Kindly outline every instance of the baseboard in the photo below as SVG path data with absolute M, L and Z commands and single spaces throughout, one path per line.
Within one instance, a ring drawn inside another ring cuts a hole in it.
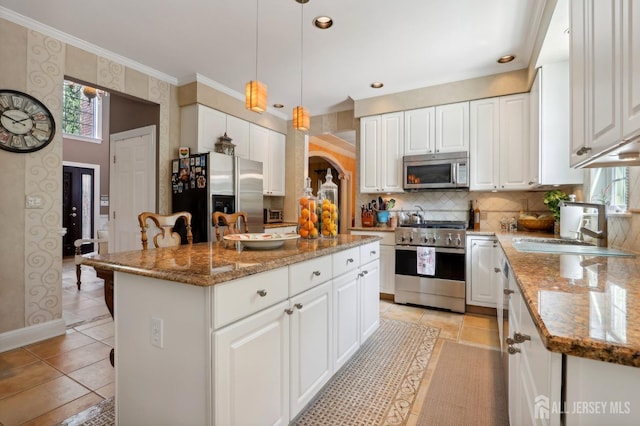
M 472 305 L 466 305 L 465 313 L 473 313 L 477 314 L 490 316 L 497 317 L 497 313 L 496 308 L 484 307 Z
M 0 334 L 0 353 L 44 340 L 53 337 L 61 335 L 66 332 L 66 325 L 64 319 L 58 319 L 39 324 L 6 332 Z
M 394 301 L 394 295 L 392 294 L 384 293 L 380 293 L 380 299 L 383 300 Z

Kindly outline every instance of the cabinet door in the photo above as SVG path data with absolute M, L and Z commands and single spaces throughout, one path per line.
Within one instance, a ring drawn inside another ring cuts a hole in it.
M 332 355 L 332 345 L 333 341 L 332 328 L 332 289 L 331 280 L 291 299 L 291 308 L 295 312 L 290 316 L 291 325 L 290 358 L 291 362 L 290 391 L 290 418 L 294 418 L 314 396 L 329 380 L 333 374 Z
M 630 0 L 622 0 L 622 73 L 622 116 L 623 138 L 628 138 L 640 134 L 640 7 L 636 1 Z
M 435 135 L 436 139 L 435 148 L 436 152 L 447 152 L 468 151 L 470 142 L 469 125 L 470 116 L 469 113 L 469 102 L 457 103 L 439 106 L 435 106 Z
M 215 425 L 245 425 L 254 424 L 287 425 L 289 420 L 289 316 L 284 312 L 289 306 L 289 301 L 284 301 L 275 306 L 214 332 L 214 377 Z
M 285 196 L 285 154 L 286 136 L 283 134 L 269 130 L 269 163 L 268 168 L 270 176 L 269 177 L 270 186 L 269 191 L 269 195 L 278 196 Z
M 377 260 L 366 264 L 361 267 L 360 272 L 359 288 L 361 305 L 360 313 L 360 344 L 362 345 L 367 339 L 379 326 L 379 313 L 380 307 L 379 303 L 380 269 L 380 261 Z
M 381 137 L 381 116 L 377 116 L 365 117 L 361 118 L 361 135 L 360 158 L 360 187 L 362 193 L 374 193 L 379 191 L 379 159 L 382 154 L 379 149 Z
M 359 314 L 358 275 L 357 271 L 352 271 L 333 279 L 333 298 L 334 310 L 333 314 L 334 328 L 334 360 L 335 371 L 341 368 L 359 348 L 359 326 L 358 322 Z
M 404 151 L 404 126 L 403 124 L 404 116 L 401 111 L 400 113 L 384 114 L 381 119 L 381 129 L 382 139 L 378 148 L 381 152 L 379 169 L 380 177 L 380 187 L 379 192 L 403 192 L 402 177 L 402 159 Z
M 586 87 L 587 55 L 586 51 L 587 29 L 587 20 L 584 1 L 569 1 L 570 27 L 570 79 L 571 89 L 570 94 L 571 122 L 570 144 L 571 148 L 570 159 L 570 165 L 574 166 L 587 158 L 590 144 L 586 137 L 587 117 L 586 98 Z
M 470 247 L 471 257 L 470 285 L 468 287 L 467 304 L 474 305 L 492 307 L 496 307 L 496 283 L 497 275 L 494 271 L 496 264 L 495 256 L 497 245 L 496 241 L 492 239 L 472 239 Z
M 540 166 L 539 168 L 541 142 L 540 133 L 541 118 L 540 114 L 541 102 L 541 82 L 543 69 L 539 67 L 530 90 L 530 105 L 529 109 L 530 113 L 530 124 L 529 128 L 530 132 L 529 157 L 529 185 L 535 185 L 540 183 Z M 569 106 L 567 102 L 566 107 L 567 113 Z M 565 165 L 568 169 L 569 164 Z
M 227 114 L 226 129 L 226 133 L 232 140 L 235 145 L 235 155 L 243 158 L 250 159 L 250 124 L 249 122 Z
M 500 127 L 499 116 L 499 98 L 489 98 L 472 102 L 470 104 L 470 189 L 480 191 L 497 189 L 499 177 L 499 131 Z
M 269 160 L 269 130 L 263 127 L 251 123 L 250 128 L 250 159 L 256 161 L 262 162 L 263 166 L 263 195 L 269 195 L 269 189 L 271 185 L 270 181 Z
M 435 107 L 428 107 L 404 112 L 404 155 L 409 155 L 432 154 L 435 150 Z
M 226 114 L 205 106 L 199 105 L 198 108 L 198 152 L 207 152 L 214 151 L 215 145 L 219 137 L 223 136 L 226 130 Z
M 395 294 L 395 245 L 380 245 L 380 293 Z
M 524 409 L 529 407 L 522 407 L 522 380 L 520 372 L 520 358 L 517 353 L 512 354 L 510 353 L 508 357 L 508 408 L 510 425 L 518 425 L 522 424 L 522 414 Z M 510 278 L 510 289 L 514 290 L 509 299 L 508 319 L 509 335 L 504 337 L 513 337 L 513 332 L 518 330 L 520 326 L 520 322 L 521 300 L 519 289 L 514 279 Z
M 519 94 L 500 97 L 500 180 L 499 189 L 505 189 L 509 190 L 529 188 L 529 118 L 529 94 Z

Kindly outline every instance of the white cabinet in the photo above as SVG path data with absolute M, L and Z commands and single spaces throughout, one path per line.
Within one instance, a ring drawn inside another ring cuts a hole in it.
M 470 104 L 470 190 L 484 191 L 503 190 L 520 190 L 529 188 L 529 95 L 525 93 L 473 101 Z
M 380 262 L 378 259 L 361 266 L 359 274 L 360 326 L 359 340 L 362 345 L 368 338 L 379 326 L 379 313 L 380 309 L 379 298 Z
M 530 151 L 529 184 L 533 186 L 583 184 L 583 171 L 570 168 L 570 148 L 569 79 L 569 61 L 563 61 L 545 65 L 539 68 L 530 92 Z
M 496 272 L 498 268 L 497 251 L 499 250 L 497 240 L 493 237 L 469 236 L 467 239 L 467 280 L 466 303 L 470 305 L 489 307 L 496 308 L 497 296 L 497 280 L 501 278 Z
M 385 193 L 402 192 L 402 158 L 404 154 L 404 113 L 400 112 L 361 118 L 360 174 L 360 190 L 364 193 Z
M 193 153 L 202 153 L 214 151 L 215 145 L 219 138 L 225 134 L 232 139 L 232 143 L 236 145 L 235 150 L 235 154 L 244 158 L 249 158 L 249 127 L 250 123 L 246 121 L 200 104 L 193 104 L 181 108 L 181 146 L 186 146 L 190 148 Z
M 285 135 L 251 123 L 250 128 L 250 159 L 263 162 L 263 194 L 271 196 L 285 196 L 285 153 L 286 137 Z
M 289 421 L 289 376 L 290 372 L 289 359 L 289 315 L 284 311 L 290 307 L 288 300 L 224 328 L 214 332 L 214 406 L 215 425 L 247 425 L 252 424 L 287 425 Z M 250 408 L 244 403 L 250 401 Z
M 329 380 L 334 372 L 332 361 L 333 332 L 332 315 L 332 285 L 330 280 L 291 299 L 291 304 L 288 312 L 293 311 L 290 317 L 290 361 L 291 365 L 290 376 L 290 419 L 294 418 Z
M 342 367 L 357 350 L 359 347 L 359 327 L 358 320 L 359 314 L 358 305 L 358 277 L 356 272 L 353 271 L 333 279 L 334 327 L 334 356 L 333 358 L 336 371 Z
M 295 226 L 280 226 L 278 227 L 273 227 L 265 228 L 264 233 L 268 234 L 283 233 L 295 233 L 297 227 Z
M 430 154 L 434 153 L 436 149 L 435 144 L 435 107 L 430 107 L 404 111 L 404 155 L 413 155 Z
M 435 108 L 435 140 L 436 152 L 446 152 L 469 151 L 469 128 L 470 117 L 469 102 L 461 102 L 457 103 L 437 106 Z
M 394 232 L 372 231 L 351 231 L 351 235 L 373 235 L 382 238 L 380 241 L 380 285 L 379 292 L 390 295 L 395 295 L 395 236 Z
M 570 1 L 571 84 L 572 88 L 571 101 L 571 137 L 572 141 L 571 164 L 579 166 L 589 162 L 593 157 L 615 147 L 619 142 L 632 139 L 640 135 L 640 52 L 640 37 L 638 31 L 640 12 L 632 0 L 604 0 L 600 1 Z

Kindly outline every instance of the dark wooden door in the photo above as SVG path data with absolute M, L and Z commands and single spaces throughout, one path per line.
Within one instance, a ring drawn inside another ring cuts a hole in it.
M 70 256 L 75 254 L 74 240 L 82 238 L 93 238 L 94 232 L 94 169 L 87 168 L 63 166 L 63 225 L 67 230 L 66 234 L 63 239 L 63 256 Z M 93 244 L 88 244 L 82 247 L 82 252 L 87 253 L 93 250 Z

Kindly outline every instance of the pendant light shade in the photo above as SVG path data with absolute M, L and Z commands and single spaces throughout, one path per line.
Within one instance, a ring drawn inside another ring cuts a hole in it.
M 246 104 L 246 108 L 252 111 L 261 113 L 267 109 L 267 86 L 261 82 L 256 80 L 252 80 L 246 84 L 245 88 Z
M 298 106 L 293 109 L 293 127 L 298 130 L 304 131 L 308 131 L 310 127 L 310 120 L 309 113 L 306 108 L 302 106 Z
M 259 1 L 256 0 L 256 38 L 255 71 L 256 79 L 246 83 L 245 90 L 245 102 L 246 108 L 252 111 L 261 113 L 267 110 L 267 99 L 268 93 L 266 85 L 258 80 L 258 57 L 259 25 Z

